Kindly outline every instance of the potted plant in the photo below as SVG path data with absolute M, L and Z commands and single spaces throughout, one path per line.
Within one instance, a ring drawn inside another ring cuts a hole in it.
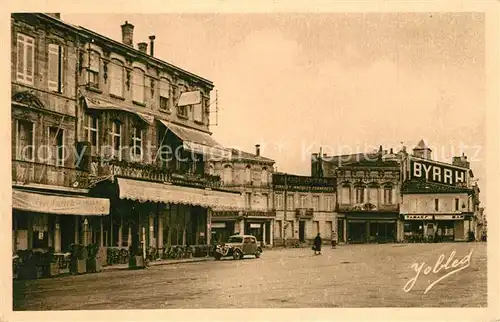
M 131 246 L 129 253 L 130 254 L 129 261 L 129 268 L 134 269 L 141 268 L 145 268 L 145 263 L 143 255 L 143 251 L 142 248 L 133 249 Z
M 86 267 L 87 251 L 86 247 L 83 246 L 78 244 L 74 244 L 72 245 L 71 256 L 71 263 L 70 272 L 73 274 L 82 274 L 86 273 Z
M 89 244 L 86 248 L 87 252 L 86 267 L 87 272 L 95 273 L 96 272 L 100 272 L 101 270 L 100 255 L 99 251 L 101 250 L 97 244 L 91 243 L 93 244 Z

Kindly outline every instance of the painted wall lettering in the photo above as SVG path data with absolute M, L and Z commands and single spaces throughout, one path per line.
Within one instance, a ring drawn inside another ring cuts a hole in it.
M 452 166 L 448 166 L 427 160 L 411 159 L 410 162 L 410 179 L 414 179 L 450 185 L 456 185 L 460 183 L 465 183 L 467 179 L 467 169 Z

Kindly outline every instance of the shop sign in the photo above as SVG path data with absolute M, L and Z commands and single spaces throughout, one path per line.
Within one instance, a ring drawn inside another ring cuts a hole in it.
M 405 215 L 404 218 L 406 220 L 432 220 L 432 215 Z
M 261 228 L 261 224 L 257 223 L 251 223 L 250 226 L 250 228 Z
M 418 179 L 441 184 L 445 184 L 455 186 L 466 183 L 466 175 L 467 171 L 466 169 L 453 166 L 449 166 L 427 160 L 423 160 L 411 159 L 410 164 L 410 177 L 413 179 Z
M 214 221 L 211 225 L 211 228 L 226 228 L 226 223 L 224 222 L 220 222 L 214 223 Z
M 434 216 L 435 220 L 462 220 L 464 219 L 464 215 L 438 215 Z

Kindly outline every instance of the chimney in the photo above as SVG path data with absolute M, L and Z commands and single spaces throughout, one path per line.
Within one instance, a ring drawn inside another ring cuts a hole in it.
M 53 17 L 57 19 L 61 19 L 60 13 L 45 13 L 48 15 Z
M 152 36 L 149 36 L 150 42 L 150 55 L 153 56 L 154 56 L 154 41 L 156 37 L 154 35 L 150 35 Z
M 256 149 L 256 155 L 259 156 L 260 156 L 260 144 L 257 144 L 255 145 Z
M 390 154 L 393 154 L 393 148 L 390 148 Z
M 143 53 L 147 54 L 147 48 L 148 44 L 145 42 L 140 42 L 142 43 L 138 43 L 138 47 L 139 51 L 141 51 Z
M 134 25 L 131 24 L 126 21 L 125 22 L 122 26 L 121 24 L 122 32 L 122 42 L 127 45 L 133 47 L 133 35 Z

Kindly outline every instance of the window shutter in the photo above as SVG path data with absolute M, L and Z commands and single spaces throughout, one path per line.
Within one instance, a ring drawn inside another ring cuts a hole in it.
M 25 49 L 24 36 L 18 34 L 17 43 L 18 50 L 17 51 L 17 79 L 22 81 L 25 80 L 25 74 L 24 76 L 25 70 Z
M 26 72 L 25 76 L 27 81 L 31 83 L 33 83 L 34 77 L 34 39 L 32 38 L 27 37 L 26 40 Z
M 48 80 L 49 90 L 56 91 L 60 90 L 59 89 L 59 85 L 58 87 L 59 81 L 59 46 L 54 44 L 49 44 L 48 52 L 49 64 L 49 75 Z
M 59 92 L 62 93 L 64 92 L 64 85 L 65 81 L 64 76 L 64 57 L 65 59 L 64 47 L 60 46 L 59 47 L 59 59 L 58 64 L 59 88 Z
M 100 57 L 98 53 L 92 52 L 90 54 L 90 62 L 89 69 L 93 71 L 98 73 L 100 69 Z
M 169 98 L 169 84 L 168 80 L 164 79 L 161 79 L 160 84 L 160 96 L 162 97 Z

